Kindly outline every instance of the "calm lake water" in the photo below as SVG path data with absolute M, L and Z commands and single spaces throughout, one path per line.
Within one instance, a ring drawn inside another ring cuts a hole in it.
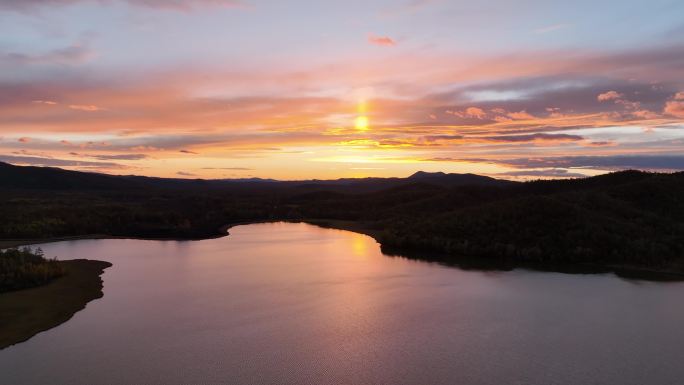
M 47 255 L 62 259 L 85 258 L 108 260 L 115 265 L 104 273 L 104 297 L 91 303 L 67 323 L 0 352 L 0 384 L 456 384 L 621 384 L 683 384 L 684 374 L 684 284 L 629 281 L 610 275 L 573 275 L 527 271 L 497 272 L 470 271 L 383 255 L 376 241 L 364 235 L 301 224 L 271 223 L 235 227 L 227 238 L 190 242 L 123 240 L 82 240 L 42 245 Z

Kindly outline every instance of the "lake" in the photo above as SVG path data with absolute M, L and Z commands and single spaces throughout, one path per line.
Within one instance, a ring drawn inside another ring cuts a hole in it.
M 452 267 L 383 255 L 374 239 L 357 233 L 290 223 L 269 223 L 232 227 L 229 237 L 199 241 L 81 240 L 41 245 L 47 255 L 63 259 L 86 258 L 110 261 L 115 265 L 104 273 L 104 298 L 92 302 L 68 322 L 0 352 L 0 384 L 487 384 L 498 385 L 523 384 L 682 384 L 684 375 L 684 284 L 625 280 L 611 274 L 577 275 L 519 270 L 507 272 L 467 271 Z

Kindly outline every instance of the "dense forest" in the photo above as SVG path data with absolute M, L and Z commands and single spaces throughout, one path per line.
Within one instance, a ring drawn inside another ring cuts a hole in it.
M 214 181 L 162 179 L 105 175 L 4 165 L 0 170 L 0 239 L 43 238 L 94 234 L 157 238 L 203 238 L 219 235 L 218 228 L 225 224 L 266 220 L 350 221 L 365 228 L 379 240 L 385 250 L 415 257 L 457 262 L 468 257 L 517 264 L 552 264 L 617 266 L 684 272 L 684 173 L 668 174 L 626 171 L 582 179 L 517 183 L 473 175 L 418 173 L 408 178 L 372 178 L 355 180 L 283 182 L 264 180 L 236 180 Z
M 43 285 L 58 277 L 65 274 L 64 268 L 56 261 L 51 259 L 46 259 L 40 249 L 20 248 L 22 249 L 14 249 L 0 250 L 0 293 Z

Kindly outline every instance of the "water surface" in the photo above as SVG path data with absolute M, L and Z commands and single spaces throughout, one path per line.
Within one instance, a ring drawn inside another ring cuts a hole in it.
M 575 275 L 517 270 L 509 272 L 471 271 L 383 255 L 374 239 L 359 234 L 302 224 L 270 223 L 235 227 L 227 238 L 190 242 L 123 240 L 80 240 L 42 245 L 47 255 L 62 259 L 87 258 L 110 261 L 115 265 L 104 273 L 104 298 L 90 303 L 69 322 L 0 352 L 0 384 L 493 384 L 635 384 L 681 384 L 684 377 L 684 284 L 630 281 L 610 275 Z

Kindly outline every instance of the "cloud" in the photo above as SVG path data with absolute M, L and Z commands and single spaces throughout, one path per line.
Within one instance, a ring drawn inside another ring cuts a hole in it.
M 617 145 L 617 142 L 613 141 L 590 141 L 592 142 L 587 142 L 583 144 L 584 146 L 591 147 L 612 147 Z
M 368 36 L 368 42 L 374 45 L 383 46 L 395 46 L 396 44 L 395 40 L 389 37 L 385 36 L 376 36 L 372 34 Z
M 568 28 L 572 26 L 571 24 L 563 23 L 559 23 L 561 24 L 556 24 L 543 27 L 535 29 L 534 32 L 538 34 L 543 34 L 560 30 Z
M 434 141 L 447 140 L 460 140 L 464 138 L 464 136 L 462 135 L 428 135 L 430 136 L 425 136 L 424 139 L 430 142 Z
M 222 7 L 241 7 L 246 5 L 243 1 L 235 0 L 126 0 L 129 4 L 158 8 L 162 8 L 186 10 L 201 6 Z
M 638 117 L 643 118 L 647 116 L 655 116 L 650 111 L 646 110 L 639 110 L 641 106 L 641 103 L 637 101 L 633 101 L 625 99 L 625 95 L 621 93 L 614 91 L 609 91 L 604 93 L 599 94 L 597 98 L 599 102 L 603 102 L 607 101 L 614 100 L 615 104 L 622 105 L 625 109 L 630 110 L 637 110 L 639 111 L 635 111 L 631 112 L 632 115 Z
M 0 52 L 0 63 L 6 63 L 18 65 L 45 64 L 56 64 L 60 65 L 71 64 L 81 64 L 91 59 L 96 54 L 89 47 L 79 44 L 74 44 L 70 46 L 53 50 L 40 54 L 30 54 L 14 52 Z
M 482 141 L 515 143 L 518 142 L 533 142 L 537 141 L 544 142 L 565 142 L 580 141 L 584 139 L 582 136 L 566 134 L 557 134 L 537 133 L 532 134 L 522 135 L 515 135 L 495 136 L 480 138 Z
M 61 154 L 65 147 L 57 141 L 64 138 L 76 146 L 87 141 L 110 143 L 105 152 L 153 155 L 155 159 L 179 158 L 179 153 L 200 152 L 204 157 L 229 158 L 264 158 L 266 164 L 276 165 L 280 158 L 272 148 L 303 151 L 335 151 L 369 147 L 387 152 L 411 149 L 435 152 L 421 157 L 448 157 L 455 152 L 461 157 L 482 157 L 523 156 L 528 153 L 556 154 L 620 153 L 676 150 L 676 144 L 660 140 L 675 135 L 674 128 L 665 136 L 660 128 L 654 133 L 640 136 L 628 132 L 632 127 L 676 127 L 683 122 L 676 105 L 675 95 L 682 90 L 681 79 L 669 66 L 684 64 L 684 55 L 674 47 L 670 53 L 654 53 L 669 60 L 650 61 L 651 50 L 643 50 L 641 55 L 609 53 L 582 59 L 567 57 L 577 65 L 569 76 L 564 61 L 553 61 L 553 52 L 519 54 L 524 59 L 474 61 L 470 58 L 435 60 L 418 57 L 413 60 L 396 60 L 398 68 L 367 59 L 361 67 L 350 61 L 328 68 L 303 66 L 301 74 L 282 70 L 252 70 L 236 73 L 197 67 L 167 71 L 161 70 L 112 78 L 111 74 L 59 68 L 59 76 L 0 80 L 0 130 L 5 138 L 2 148 L 25 148 Z M 373 127 L 363 134 L 353 129 L 357 101 L 337 89 L 357 81 L 360 73 L 377 95 L 368 99 L 368 113 Z M 623 77 L 623 68 L 640 69 L 634 73 L 658 76 L 659 84 Z M 608 90 L 630 98 L 623 103 L 597 103 L 597 96 Z M 407 73 L 421 67 L 417 88 L 403 89 Z M 69 112 L 68 106 L 106 106 L 106 113 Z M 506 98 L 473 100 L 473 95 L 506 95 Z M 17 144 L 16 139 L 23 135 L 37 138 L 29 144 Z M 485 67 L 495 75 L 483 82 L 480 71 Z M 614 59 L 631 56 L 635 60 L 628 66 Z M 529 66 L 539 70 L 540 76 L 526 76 Z M 54 108 L 33 101 L 58 101 Z M 295 159 L 306 160 L 307 154 Z
M 187 154 L 197 154 L 199 153 L 188 150 L 179 150 L 179 152 Z
M 75 110 L 91 112 L 99 111 L 103 110 L 103 109 L 95 105 L 69 105 L 69 108 Z
M 535 116 L 534 116 L 523 110 L 524 111 L 515 112 L 511 112 L 507 114 L 508 117 L 514 120 L 530 120 L 535 119 Z
M 63 6 L 80 3 L 91 3 L 95 2 L 104 3 L 116 3 L 114 2 L 126 3 L 133 6 L 137 6 L 160 9 L 187 11 L 202 7 L 244 7 L 245 3 L 238 0 L 96 0 L 0 0 L 0 10 L 4 9 L 8 10 L 25 11 L 39 7 L 58 6 Z
M 656 119 L 660 117 L 660 115 L 659 114 L 649 110 L 637 110 L 632 112 L 632 115 L 638 118 L 647 119 Z
M 83 154 L 74 152 L 70 152 L 69 155 L 81 157 L 86 157 L 101 160 L 128 160 L 132 161 L 141 160 L 149 158 L 149 156 L 144 154 L 117 154 L 113 155 L 101 154 Z
M 43 157 L 22 156 L 0 155 L 0 162 L 10 163 L 16 165 L 26 165 L 52 167 L 74 167 L 83 168 L 106 169 L 124 169 L 128 167 L 116 163 L 106 162 L 100 162 L 80 161 Z
M 587 175 L 580 173 L 575 172 L 571 172 L 565 169 L 548 169 L 544 170 L 533 170 L 513 171 L 502 173 L 495 174 L 495 176 L 514 177 L 531 177 L 554 178 L 580 178 L 587 177 Z
M 467 116 L 479 119 L 483 119 L 486 117 L 486 113 L 483 109 L 475 107 L 470 107 L 465 110 L 465 113 Z
M 472 158 L 433 158 L 428 160 L 434 161 L 457 162 L 487 163 L 516 168 L 588 168 L 606 170 L 637 169 L 646 170 L 684 170 L 684 155 L 606 155 L 604 156 L 557 156 L 526 158 L 498 159 Z
M 35 104 L 52 105 L 57 105 L 58 103 L 54 101 L 44 100 L 35 100 L 31 102 Z
M 673 96 L 674 100 L 684 100 L 684 92 L 678 92 Z
M 255 169 L 243 167 L 217 167 L 219 168 L 213 167 L 205 167 L 201 169 L 204 170 L 223 170 L 242 171 L 252 171 Z
M 664 113 L 673 116 L 680 118 L 684 118 L 684 101 L 681 101 L 676 100 L 672 101 L 668 101 L 665 106 L 664 111 Z
M 27 137 L 22 137 L 17 140 L 17 141 L 21 143 L 27 143 L 31 142 L 31 139 Z
M 624 95 L 615 91 L 607 91 L 609 92 L 602 93 L 597 96 L 597 100 L 601 102 L 620 99 L 620 98 L 624 97 Z
M 176 175 L 188 177 L 197 177 L 197 175 L 192 173 L 180 171 L 176 173 Z

